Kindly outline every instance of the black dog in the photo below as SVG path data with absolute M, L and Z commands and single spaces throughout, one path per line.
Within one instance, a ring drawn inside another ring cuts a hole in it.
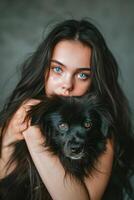
M 112 125 L 112 118 L 110 114 L 105 108 L 100 99 L 95 95 L 86 95 L 83 97 L 62 97 L 56 96 L 45 98 L 42 102 L 37 105 L 33 107 L 29 113 L 29 116 L 32 117 L 31 125 L 39 125 L 42 132 L 46 138 L 46 144 L 45 144 L 52 153 L 58 156 L 66 172 L 75 177 L 81 181 L 85 178 L 84 177 L 92 173 L 92 171 L 95 167 L 95 164 L 99 156 L 105 151 L 106 147 L 106 138 L 109 130 Z

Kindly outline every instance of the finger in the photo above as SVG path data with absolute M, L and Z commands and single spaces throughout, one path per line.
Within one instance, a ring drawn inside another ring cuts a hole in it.
M 28 128 L 28 126 L 29 126 L 27 121 L 21 124 L 19 124 L 19 132 L 22 132 Z
M 20 108 L 19 108 L 15 114 L 15 117 L 20 121 L 18 122 L 23 123 L 24 120 L 27 114 L 27 110 L 28 112 L 30 110 L 32 105 L 35 105 L 41 102 L 40 100 L 32 99 L 29 100 L 24 102 Z
M 26 110 L 23 106 L 20 108 L 19 109 L 15 114 L 13 117 L 14 123 L 19 123 L 19 124 L 23 123 L 25 119 L 27 114 Z
M 28 118 L 26 118 L 27 114 L 27 112 L 30 108 L 31 105 L 35 105 L 41 102 L 40 101 L 40 100 L 31 99 L 26 102 L 22 104 L 22 105 L 16 112 L 13 116 L 13 118 L 11 120 L 10 126 L 14 132 L 19 132 L 19 133 L 24 130 L 31 124 Z
M 31 99 L 26 102 L 24 102 L 24 104 L 22 106 L 26 113 L 30 110 L 32 106 L 39 104 L 41 101 L 42 100 Z
M 23 105 L 26 109 L 28 105 L 29 106 L 40 104 L 39 103 L 42 101 L 40 100 L 34 99 L 30 99 L 30 100 L 24 102 Z

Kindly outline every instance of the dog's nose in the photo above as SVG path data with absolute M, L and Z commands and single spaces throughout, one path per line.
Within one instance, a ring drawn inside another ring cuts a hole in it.
M 81 143 L 77 143 L 79 144 L 72 144 L 70 147 L 71 153 L 75 153 L 76 154 L 80 153 L 83 149 L 83 144 Z

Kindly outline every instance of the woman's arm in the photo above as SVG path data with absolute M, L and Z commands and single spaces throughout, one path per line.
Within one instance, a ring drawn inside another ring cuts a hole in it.
M 109 180 L 111 173 L 113 161 L 114 153 L 113 139 L 109 140 L 108 138 L 106 147 L 106 152 L 99 158 L 99 162 L 98 162 L 96 167 L 98 170 L 99 171 L 94 171 L 92 175 L 93 175 L 91 178 L 91 176 L 85 179 L 85 184 L 90 195 L 91 200 L 99 200 L 101 199 L 103 195 Z
M 42 144 L 44 142 L 44 138 L 38 128 L 34 126 L 30 126 L 27 130 L 23 132 L 23 135 L 27 144 L 30 153 L 36 167 L 42 179 L 50 194 L 54 200 L 75 200 L 73 199 L 82 200 L 89 200 L 89 195 L 87 190 L 85 186 L 76 181 L 72 178 L 72 179 L 68 176 L 64 179 L 65 172 L 57 156 L 52 156 L 50 152 L 48 152 Z

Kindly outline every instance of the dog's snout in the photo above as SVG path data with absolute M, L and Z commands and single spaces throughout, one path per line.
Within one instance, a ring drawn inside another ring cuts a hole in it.
M 74 135 L 68 139 L 65 143 L 64 150 L 64 155 L 72 159 L 80 159 L 84 156 L 85 142 L 84 138 L 80 137 L 82 138 L 78 137 L 78 133 L 77 135 Z
M 68 141 L 68 145 L 70 149 L 71 153 L 78 153 L 82 151 L 84 144 L 84 139 L 77 137 L 73 137 Z

